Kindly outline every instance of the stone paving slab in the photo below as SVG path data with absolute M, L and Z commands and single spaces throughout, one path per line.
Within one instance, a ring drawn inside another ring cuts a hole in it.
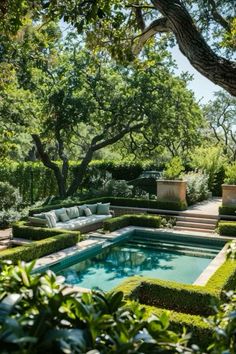
M 181 214 L 185 214 L 192 213 L 207 215 L 214 215 L 218 216 L 219 214 L 219 206 L 223 205 L 222 204 L 222 199 L 213 197 L 213 198 L 203 201 L 192 206 L 189 206 L 187 210 L 182 212 Z

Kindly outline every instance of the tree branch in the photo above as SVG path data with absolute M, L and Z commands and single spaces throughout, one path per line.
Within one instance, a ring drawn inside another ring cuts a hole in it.
M 147 27 L 143 29 L 141 34 L 137 37 L 139 37 L 137 44 L 133 47 L 133 54 L 137 56 L 147 41 L 156 34 L 159 33 L 165 33 L 170 31 L 169 27 L 168 26 L 168 22 L 166 18 L 165 17 L 154 20 L 148 27 Z
M 169 29 L 174 33 L 180 50 L 188 59 L 193 67 L 214 83 L 222 87 L 230 93 L 231 95 L 236 96 L 236 62 L 231 61 L 217 55 L 213 51 L 209 46 L 198 29 L 195 25 L 192 18 L 184 6 L 182 1 L 176 0 L 151 0 L 152 3 L 163 16 L 167 18 Z
M 217 11 L 217 7 L 215 1 L 213 0 L 208 0 L 209 3 L 211 8 L 211 13 L 214 20 L 218 23 L 228 32 L 232 31 L 231 30 L 230 25 L 226 19 Z

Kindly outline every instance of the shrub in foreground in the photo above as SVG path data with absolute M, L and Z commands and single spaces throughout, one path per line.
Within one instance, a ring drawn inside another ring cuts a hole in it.
M 17 267 L 3 265 L 2 272 L 0 276 L 0 332 L 1 351 L 5 353 L 33 353 L 37 354 L 46 353 L 92 353 L 96 354 L 127 353 L 193 353 L 193 349 L 187 348 L 187 336 L 177 334 L 169 330 L 169 321 L 168 316 L 165 312 L 158 317 L 154 316 L 144 319 L 144 310 L 136 303 L 125 304 L 122 292 L 105 294 L 98 292 L 80 294 L 76 292 L 65 292 L 65 286 L 59 283 L 55 275 L 49 271 L 44 275 L 30 275 L 34 264 L 26 265 L 20 263 Z

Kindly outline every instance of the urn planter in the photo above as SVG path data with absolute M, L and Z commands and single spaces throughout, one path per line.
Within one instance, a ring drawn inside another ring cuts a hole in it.
M 236 204 L 236 185 L 222 184 L 222 205 L 225 206 L 235 206 Z
M 178 201 L 186 203 L 186 198 L 187 182 L 183 180 L 157 180 L 157 198 L 160 200 L 173 201 Z

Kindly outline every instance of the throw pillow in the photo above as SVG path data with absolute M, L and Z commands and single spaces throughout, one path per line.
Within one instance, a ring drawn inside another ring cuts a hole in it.
M 97 210 L 97 204 L 87 204 L 87 206 L 91 211 L 92 214 L 96 214 Z
M 60 222 L 60 214 L 65 213 L 66 213 L 66 209 L 65 208 L 61 208 L 59 209 L 55 209 L 54 211 L 58 222 L 59 220 Z
M 41 213 L 37 214 L 33 214 L 33 217 L 40 218 L 41 219 L 45 219 L 43 220 L 47 219 L 45 217 L 45 213 Z
M 88 208 L 87 207 L 86 205 L 80 205 L 79 207 L 78 205 L 79 215 L 80 216 L 85 216 L 84 209 Z
M 77 206 L 73 206 L 75 207 L 66 208 L 66 211 L 70 219 L 73 219 L 79 217 L 80 213 L 79 215 L 79 210 Z
M 88 208 L 86 208 L 85 207 L 84 212 L 86 216 L 87 217 L 92 215 L 92 213 L 90 209 Z
M 43 218 L 37 217 L 28 217 L 28 220 L 31 225 L 41 227 L 47 227 L 48 225 L 48 223 L 45 217 L 43 220 Z
M 62 213 L 59 215 L 60 221 L 65 222 L 69 221 L 70 219 L 67 213 L 65 212 L 66 213 Z
M 57 218 L 55 213 L 54 211 L 50 211 L 50 212 L 45 213 L 45 217 L 48 223 L 48 225 L 51 229 L 52 228 L 56 227 Z
M 97 204 L 97 214 L 100 215 L 109 215 L 110 213 L 110 203 L 106 203 L 104 204 Z

